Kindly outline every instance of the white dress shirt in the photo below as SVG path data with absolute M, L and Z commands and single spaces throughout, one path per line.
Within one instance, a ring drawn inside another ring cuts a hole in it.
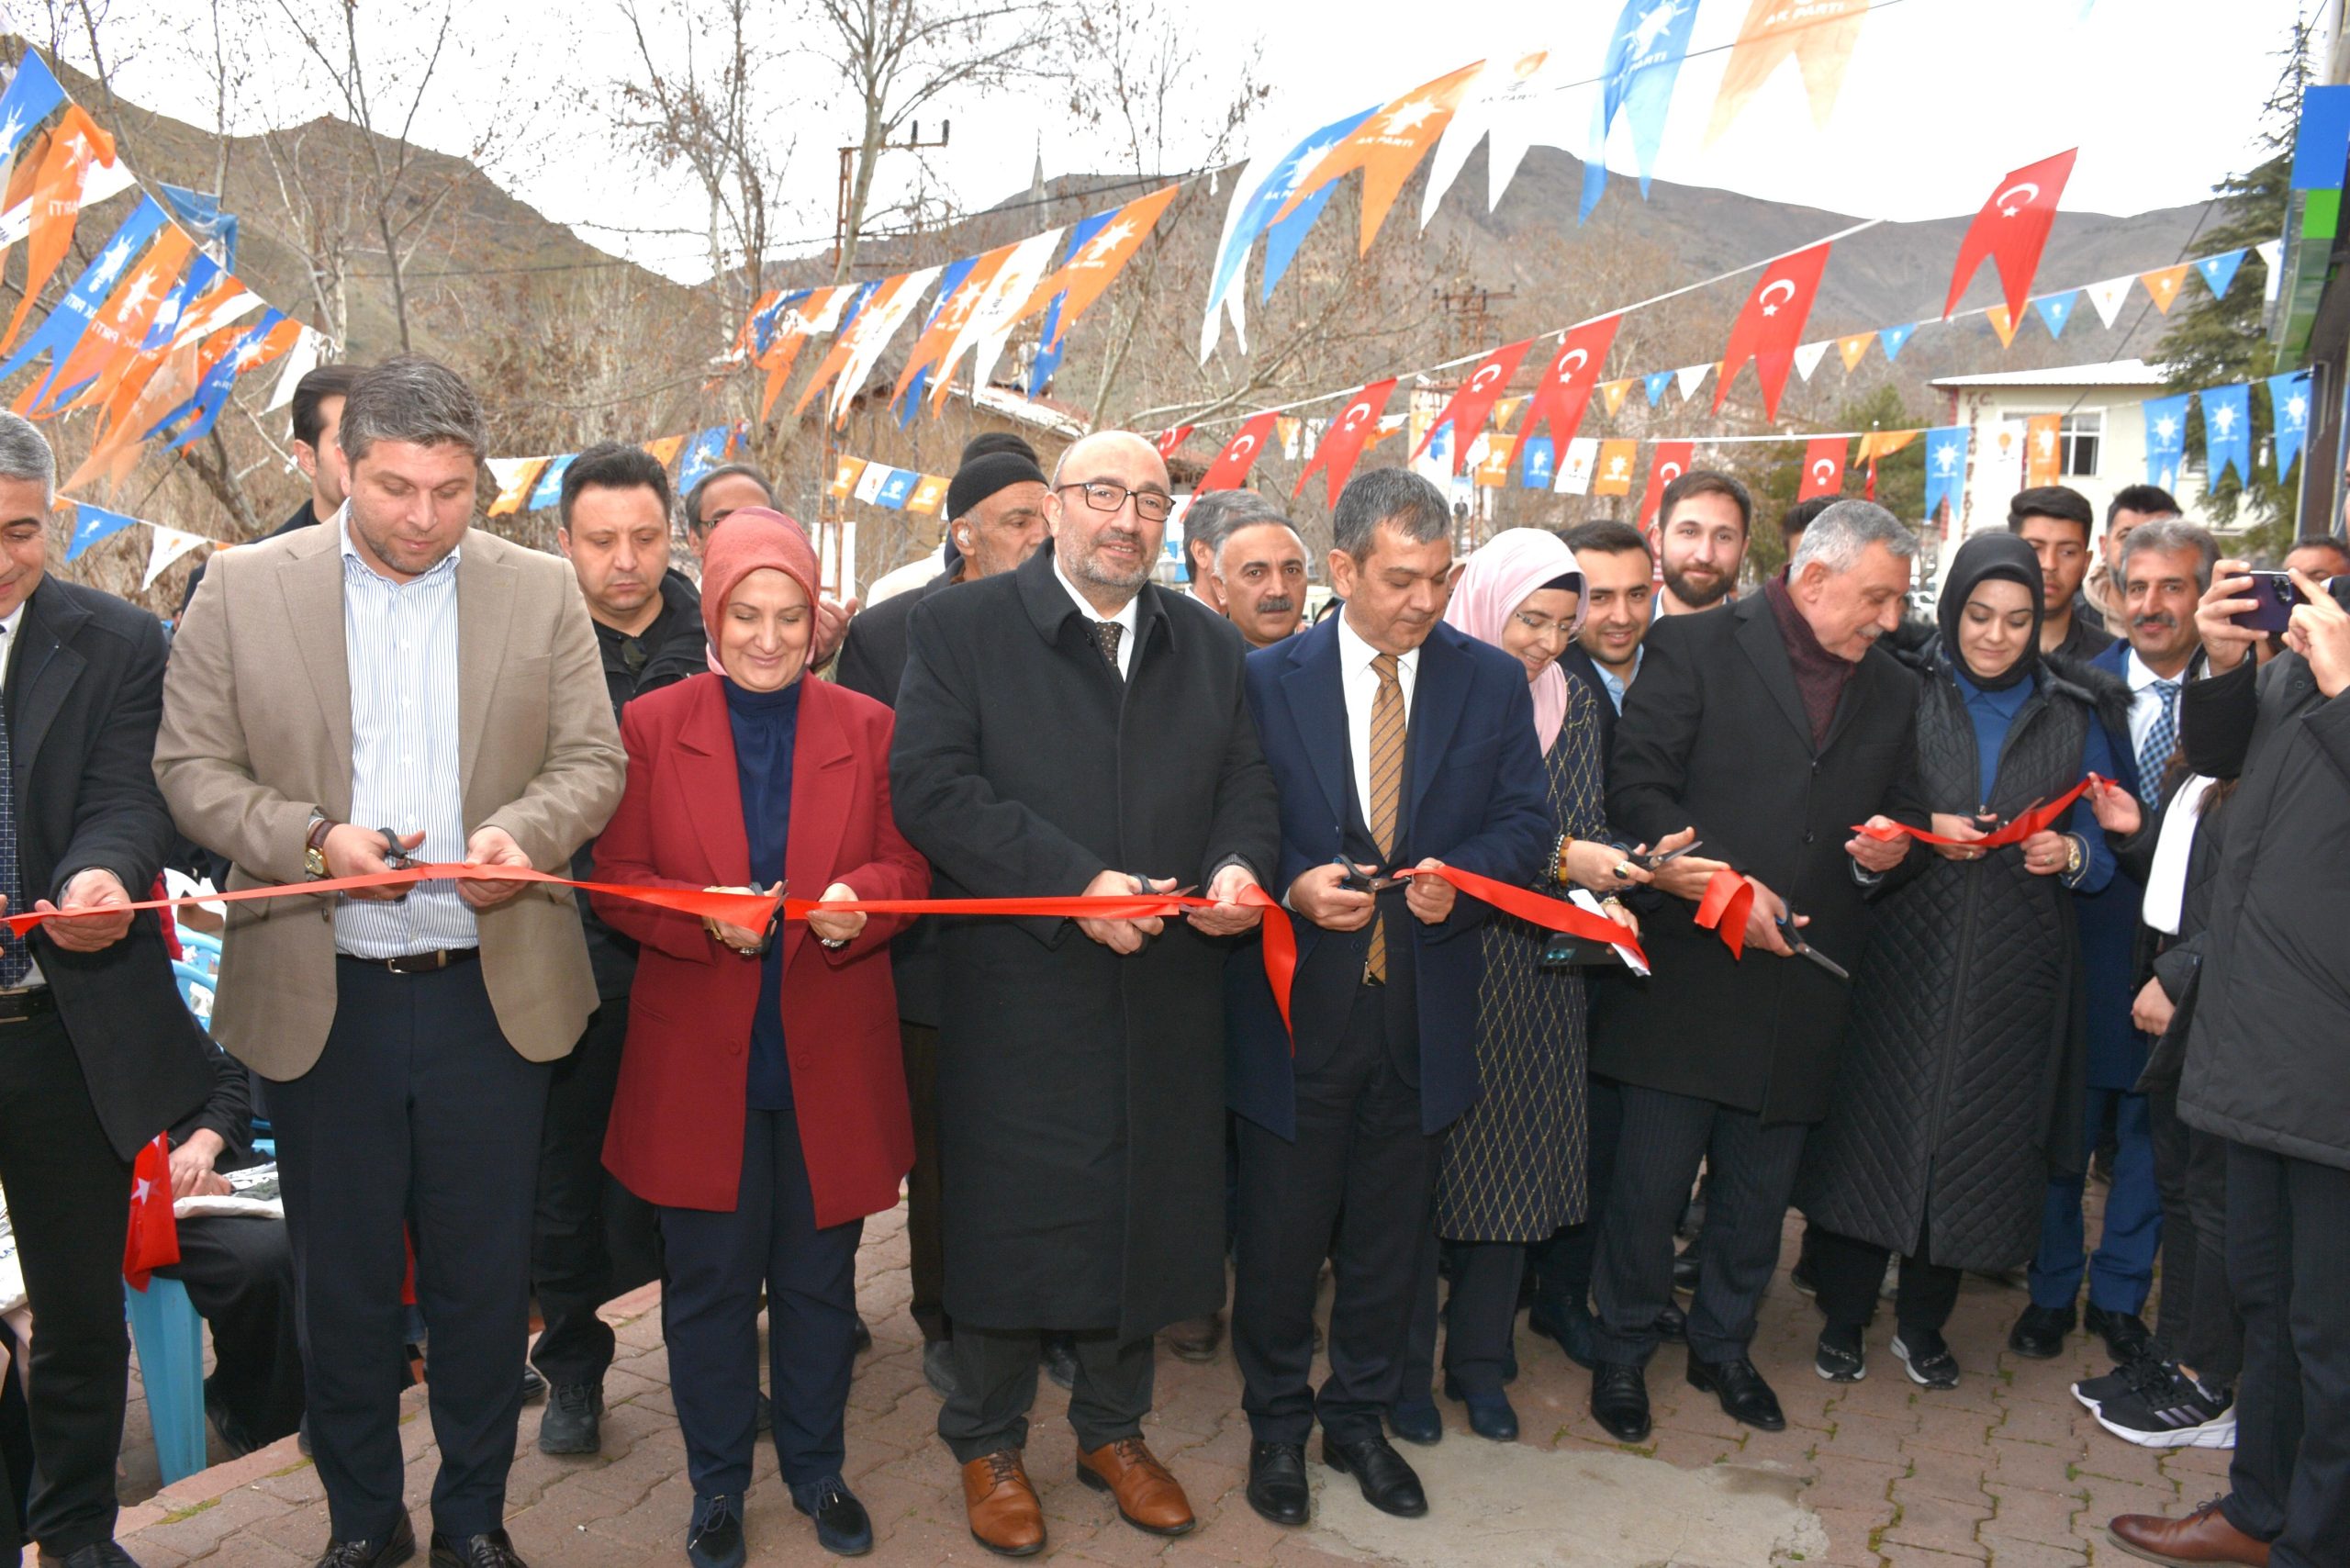
M 1348 744 L 1356 803 L 1367 828 L 1371 821 L 1371 745 L 1372 712 L 1381 681 L 1372 663 L 1382 653 L 1356 633 L 1341 610 L 1337 619 Z M 1397 656 L 1397 673 L 1408 734 L 1415 691 L 1418 648 Z
M 16 609 L 0 621 L 0 688 L 4 688 L 15 654 L 25 605 L 21 599 Z M 35 960 L 18 983 L 21 988 L 43 985 L 45 981 Z M 28 885 L 22 890 L 27 902 L 25 908 L 28 911 L 39 894 Z M 19 840 L 18 861 L 20 880 L 22 877 L 22 824 L 19 823 Z M 140 895 L 132 891 L 134 901 Z
M 1125 628 L 1116 650 L 1116 666 L 1122 679 L 1130 672 L 1138 620 L 1138 593 L 1129 598 L 1114 615 L 1103 617 L 1076 587 L 1056 554 L 1053 564 L 1055 576 L 1090 624 L 1108 620 Z
M 2148 734 L 2164 704 L 2153 688 L 2157 681 L 2167 678 L 2177 686 L 2170 700 L 2176 724 L 2181 694 L 2192 673 L 2191 667 L 2169 678 L 2161 677 L 2142 660 L 2133 647 L 2125 655 L 2126 678 L 2132 696 L 2129 722 L 2133 757 L 2143 751 Z M 2146 780 L 2145 788 L 2152 790 L 2160 780 Z

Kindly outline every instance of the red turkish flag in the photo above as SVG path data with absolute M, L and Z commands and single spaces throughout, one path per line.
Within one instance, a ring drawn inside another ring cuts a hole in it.
M 2057 203 L 2076 161 L 2076 148 L 2010 172 L 1976 215 L 1960 246 L 1943 317 L 1948 319 L 1986 256 L 1993 261 L 2006 296 L 2009 322 L 2020 321 L 2056 212 Z
M 1841 493 L 1845 464 L 1844 438 L 1830 436 L 1815 438 L 1808 442 L 1803 460 L 1803 472 L 1796 498 L 1798 501 L 1823 496 L 1836 496 Z
M 1499 398 L 1534 341 L 1529 339 L 1493 350 L 1458 390 L 1427 429 L 1418 450 L 1412 454 L 1415 461 L 1427 451 L 1438 431 L 1451 423 L 1453 473 L 1462 472 L 1468 447 L 1482 431 L 1494 403 Z
M 1361 451 L 1380 428 L 1381 417 L 1398 383 L 1397 378 L 1392 377 L 1361 387 L 1326 430 L 1313 455 L 1300 476 L 1292 498 L 1301 494 L 1308 479 L 1318 470 L 1326 474 L 1327 503 L 1333 506 Z
M 1207 468 L 1194 487 L 1195 494 L 1239 487 L 1262 452 L 1274 425 L 1277 415 L 1270 410 L 1251 416 Z
M 125 1280 L 137 1289 L 146 1291 L 153 1270 L 181 1261 L 168 1159 L 168 1134 L 160 1134 L 140 1149 L 135 1159 L 123 1269 Z
M 1621 318 L 1612 315 L 1570 329 L 1533 395 L 1518 433 L 1530 438 L 1549 423 L 1555 450 L 1561 453 L 1577 433 Z
M 1155 443 L 1163 460 L 1170 459 L 1192 432 L 1195 427 L 1190 424 L 1179 424 L 1161 432 L 1155 440 Z
M 1658 442 L 1653 446 L 1651 465 L 1640 508 L 1640 524 L 1644 528 L 1655 522 L 1663 489 L 1689 470 L 1694 454 L 1694 442 L 1689 441 Z
M 1765 419 L 1773 419 L 1811 308 L 1831 244 L 1824 241 L 1770 263 L 1730 330 L 1718 380 L 1714 412 L 1719 412 L 1736 374 L 1751 357 L 1763 395 Z

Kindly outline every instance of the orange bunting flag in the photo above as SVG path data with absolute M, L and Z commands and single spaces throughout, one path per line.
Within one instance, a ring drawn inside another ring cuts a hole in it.
M 1796 498 L 1798 501 L 1840 495 L 1842 489 L 1845 465 L 1843 438 L 1839 436 L 1815 437 L 1808 442 L 1804 457 L 1802 473 Z
M 1830 250 L 1830 243 L 1823 241 L 1769 263 L 1731 329 L 1721 364 L 1713 412 L 1719 413 L 1734 378 L 1751 357 L 1763 394 L 1764 418 L 1773 420 Z
M 28 273 L 19 304 L 0 343 L 0 352 L 13 345 L 32 306 L 71 246 L 88 175 L 95 162 L 114 162 L 114 141 L 76 105 L 68 105 L 53 132 L 28 197 L 29 204 L 27 259 Z
M 924 515 L 934 515 L 943 504 L 949 487 L 949 476 L 923 475 L 919 479 L 905 504 L 905 510 Z
M 893 404 L 902 401 L 926 373 L 938 366 L 963 332 L 975 308 L 1018 246 L 1007 245 L 989 252 L 977 258 L 934 306 L 927 322 L 914 342 L 890 398 Z
M 1704 141 L 1708 147 L 1718 139 L 1753 95 L 1791 57 L 1797 62 L 1815 126 L 1824 127 L 1831 114 L 1850 57 L 1870 7 L 1870 0 L 1752 0 L 1725 69 Z
M 1612 420 L 1619 413 L 1628 394 L 1637 378 L 1624 378 L 1602 383 L 1600 387 L 1607 415 Z
M 1308 479 L 1318 470 L 1325 473 L 1327 502 L 1333 506 L 1362 450 L 1382 433 L 1381 417 L 1399 381 L 1392 377 L 1371 384 L 1357 391 L 1322 435 L 1313 454 L 1299 476 L 1292 498 L 1302 493 Z
M 1837 347 L 1847 373 L 1852 372 L 1877 337 L 1874 330 L 1837 339 Z
M 816 288 L 797 307 L 788 308 L 776 327 L 765 354 L 754 359 L 754 364 L 767 372 L 759 417 L 767 420 L 802 347 L 814 334 L 833 330 L 846 301 L 854 290 L 852 286 L 843 285 Z
M 1651 470 L 1639 510 L 1640 523 L 1643 528 L 1655 523 L 1663 490 L 1689 470 L 1694 455 L 1694 442 L 1688 441 L 1659 442 L 1654 444 Z
M 1474 468 L 1473 482 L 1480 487 L 1494 488 L 1506 487 L 1508 480 L 1508 472 L 1517 437 L 1498 432 L 1489 432 L 1482 438 L 1485 445 Z
M 1277 416 L 1270 411 L 1251 415 L 1203 473 L 1194 487 L 1194 494 L 1239 487 L 1262 453 L 1274 426 Z
M 1483 429 L 1489 413 L 1532 344 L 1531 339 L 1499 347 L 1487 356 L 1456 391 L 1430 426 L 1412 457 L 1416 461 L 1426 453 L 1438 431 L 1449 424 L 1452 429 L 1451 451 L 1454 474 L 1462 472 L 1468 446 Z
M 838 459 L 834 475 L 829 487 L 829 493 L 834 499 L 846 499 L 855 489 L 867 465 L 864 459 L 844 455 Z
M 1554 450 L 1562 452 L 1578 431 L 1621 318 L 1612 315 L 1569 329 L 1531 398 L 1520 433 L 1528 438 L 1539 434 L 1548 424 Z
M 1631 440 L 1607 440 L 1602 442 L 1594 470 L 1592 493 L 1598 495 L 1629 496 L 1633 467 L 1638 442 Z
M 2182 286 L 2192 263 L 2181 263 L 2139 274 L 2158 309 L 2166 316 Z
M 1482 60 L 1429 82 L 1375 111 L 1334 148 L 1298 183 L 1272 221 L 1279 223 L 1325 185 L 1359 168 L 1364 171 L 1359 250 L 1366 252 L 1392 205 L 1429 149 L 1443 134 L 1484 66 Z
M 1852 460 L 1855 465 L 1874 465 L 1878 458 L 1893 454 L 1911 444 L 1922 431 L 1919 430 L 1897 430 L 1893 431 L 1874 431 L 1863 433 L 1857 442 Z
M 2004 294 L 2009 320 L 2020 320 L 2056 213 L 2057 204 L 2076 159 L 2076 148 L 2009 172 L 1977 214 L 1962 241 L 1942 316 L 1947 320 L 1986 257 L 1993 263 Z
M 491 460 L 492 476 L 500 483 L 498 492 L 486 510 L 488 516 L 508 516 L 519 512 L 553 459 L 548 457 Z
M 2061 414 L 2031 416 L 2026 422 L 2025 485 L 2029 487 L 2053 486 L 2060 482 L 2061 458 Z
M 158 310 L 172 291 L 195 248 L 192 239 L 175 225 L 166 227 L 143 258 L 96 312 L 62 364 L 18 399 L 17 412 L 54 413 L 61 410 L 57 399 L 90 383 L 80 402 L 85 404 L 105 398 L 136 357 Z
M 1056 296 L 1064 296 L 1055 322 L 1053 342 L 1040 345 L 1048 349 L 1060 342 L 1085 309 L 1094 303 L 1150 235 L 1181 187 L 1170 185 L 1125 204 L 1071 256 L 1035 286 L 1018 313 L 1020 319 L 1046 308 Z
M 2000 303 L 1986 307 L 1984 313 L 2004 348 L 2010 346 L 2017 331 L 2017 319 L 2011 316 L 2007 304 Z

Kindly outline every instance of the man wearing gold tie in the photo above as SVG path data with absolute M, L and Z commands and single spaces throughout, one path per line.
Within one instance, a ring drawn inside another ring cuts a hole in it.
M 1435 1138 L 1479 1093 L 1471 1038 L 1482 960 L 1472 932 L 1491 912 L 1432 876 L 1385 886 L 1396 868 L 1452 866 L 1521 886 L 1532 881 L 1552 848 L 1525 668 L 1514 659 L 1441 623 L 1451 568 L 1449 510 L 1436 487 L 1403 469 L 1360 474 L 1338 498 L 1328 566 L 1344 613 L 1248 658 L 1247 696 L 1281 794 L 1280 890 L 1298 920 L 1292 1035 L 1283 1029 L 1254 951 L 1237 956 L 1231 980 L 1231 1104 L 1242 1121 L 1233 1335 L 1252 1433 L 1248 1500 L 1269 1520 L 1302 1525 L 1310 1511 L 1303 1450 L 1318 1419 L 1325 1463 L 1354 1477 L 1373 1506 L 1408 1518 L 1427 1510 L 1419 1480 L 1386 1439 L 1382 1418 L 1396 1394 L 1430 1215 Z M 1310 1384 L 1316 1275 L 1326 1253 L 1336 1267 L 1327 1380 L 1317 1393 Z

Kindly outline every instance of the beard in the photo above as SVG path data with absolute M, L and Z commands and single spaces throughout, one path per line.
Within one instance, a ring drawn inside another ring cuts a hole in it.
M 1155 562 L 1149 554 L 1142 552 L 1139 535 L 1132 539 L 1138 554 L 1136 565 L 1130 570 L 1122 572 L 1111 566 L 1102 557 L 1095 542 L 1090 542 L 1082 554 L 1071 552 L 1067 560 L 1068 570 L 1074 578 L 1102 588 L 1118 590 L 1135 590 L 1149 580 Z
M 1708 609 L 1727 596 L 1733 581 L 1728 573 L 1716 573 L 1701 583 L 1694 583 L 1683 571 L 1668 566 L 1662 572 L 1664 584 L 1678 601 L 1691 609 Z

